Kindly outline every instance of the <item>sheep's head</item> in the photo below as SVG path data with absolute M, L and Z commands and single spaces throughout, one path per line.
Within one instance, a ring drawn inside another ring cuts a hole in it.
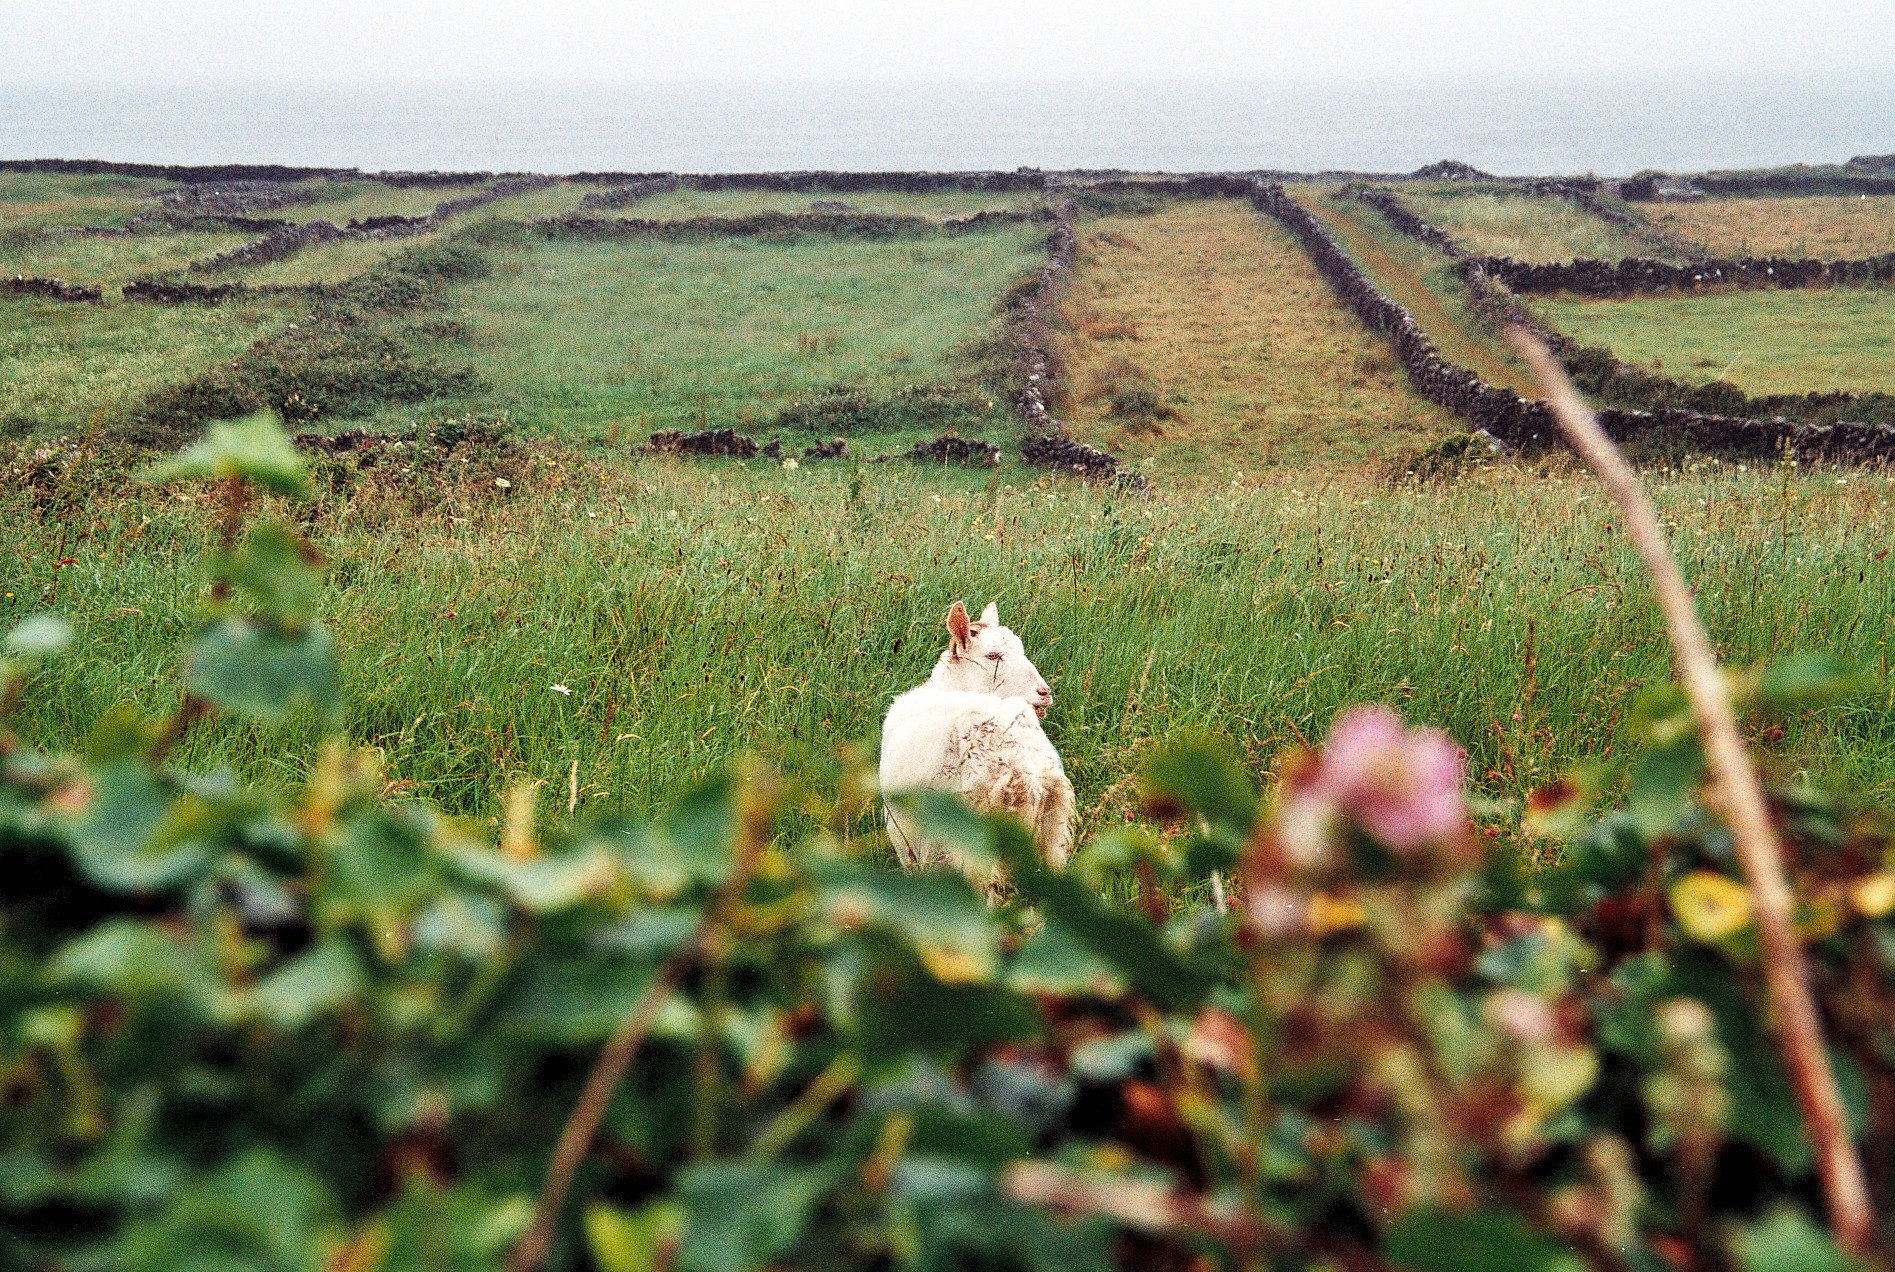
M 950 638 L 948 647 L 941 655 L 930 681 L 942 689 L 987 693 L 1031 702 L 1042 719 L 1054 701 L 1052 690 L 1029 658 L 1018 635 L 998 621 L 997 606 L 989 602 L 978 621 L 971 621 L 961 601 L 955 601 L 945 620 Z

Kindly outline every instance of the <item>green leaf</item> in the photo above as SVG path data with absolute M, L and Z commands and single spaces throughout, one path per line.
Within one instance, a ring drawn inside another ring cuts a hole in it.
M 847 1014 L 856 1035 L 856 1048 L 868 1064 L 892 1063 L 919 1052 L 952 1064 L 974 1047 L 1032 1039 L 1042 1032 L 1041 1021 L 1028 1000 L 995 985 L 971 983 L 944 983 L 929 973 L 915 953 L 889 940 L 873 938 L 844 947 L 831 967 L 847 984 L 849 998 Z
M 339 1208 L 334 1195 L 319 1176 L 265 1148 L 252 1148 L 218 1170 L 189 1184 L 170 1207 L 152 1218 L 133 1222 L 124 1238 L 118 1268 L 132 1272 L 316 1272 L 324 1267 L 326 1243 L 321 1238 L 330 1229 Z
M 325 574 L 319 557 L 294 531 L 279 521 L 268 521 L 254 527 L 240 548 L 216 565 L 214 573 L 253 601 L 259 613 L 285 629 L 295 630 L 314 617 L 324 586 Z
M 184 942 L 156 923 L 119 917 L 100 924 L 62 947 L 50 961 L 53 978 L 132 999 L 177 997 L 194 1003 L 213 1015 L 221 1015 L 229 1000 L 228 989 L 212 963 L 196 945 Z
M 972 868 L 987 869 L 999 864 L 1001 857 L 997 836 L 999 820 L 997 815 L 983 814 L 973 809 L 959 796 L 948 792 L 923 790 L 900 793 L 889 797 L 891 802 L 913 817 L 922 837 L 956 851 Z
M 1831 704 L 1862 691 L 1868 682 L 1859 669 L 1843 659 L 1824 653 L 1796 653 L 1772 662 L 1759 674 L 1748 706 L 1769 713 L 1788 713 Z
M 714 1161 L 688 1168 L 681 1177 L 679 1191 L 687 1217 L 678 1263 L 683 1272 L 746 1272 L 769 1265 L 790 1253 L 802 1237 L 817 1204 L 833 1182 L 827 1171 L 786 1166 Z
M 1762 1219 L 1741 1228 L 1730 1241 L 1734 1263 L 1745 1272 L 1852 1272 L 1862 1266 L 1843 1253 L 1825 1232 L 1818 1228 L 1800 1208 L 1786 1203 L 1777 1207 Z
M 73 630 L 69 622 L 55 612 L 43 612 L 26 617 L 8 632 L 0 646 L 9 655 L 24 658 L 37 658 L 53 656 L 63 651 L 72 640 Z
M 346 938 L 332 935 L 269 975 L 249 990 L 249 1004 L 256 1014 L 285 1030 L 298 1030 L 318 1014 L 346 1003 L 361 993 L 367 981 L 362 961 Z
M 1648 838 L 1656 838 L 1676 832 L 1695 810 L 1697 788 L 1704 771 L 1705 758 L 1694 732 L 1667 744 L 1650 748 L 1631 766 L 1628 811 L 1636 831 Z
M 1060 925 L 1073 940 L 1125 976 L 1130 984 L 1166 1010 L 1191 1010 L 1200 1004 L 1213 983 L 1206 971 L 1171 951 L 1148 922 L 1109 905 L 1069 874 L 1056 874 L 1016 860 L 1014 878 L 1018 890 L 1038 904 L 1049 925 Z
M 271 723 L 280 722 L 302 704 L 312 705 L 333 719 L 340 714 L 342 702 L 341 682 L 333 642 L 325 628 L 313 623 L 293 633 L 247 618 L 232 616 L 211 623 L 185 648 L 182 672 L 186 687 L 221 709 Z
M 638 1001 L 654 974 L 652 969 L 620 957 L 569 954 L 542 957 L 530 963 L 502 1001 L 495 1023 L 500 1029 L 564 1045 L 591 1043 L 607 1038 Z
M 1107 999 L 1117 998 L 1124 993 L 1125 979 L 1116 967 L 1074 936 L 1065 926 L 1044 923 L 1022 946 L 1006 970 L 1005 983 L 1018 992 L 1033 994 L 1077 995 L 1088 994 Z
M 584 1212 L 584 1228 L 588 1249 L 600 1272 L 653 1272 L 664 1264 L 667 1250 L 678 1241 L 684 1229 L 685 1209 L 675 1200 L 659 1199 L 631 1212 L 596 1201 Z
M 1187 813 L 1202 817 L 1207 823 L 1242 835 L 1248 833 L 1255 820 L 1257 801 L 1252 781 L 1227 745 L 1211 737 L 1183 738 L 1163 744 L 1147 761 L 1140 775 L 1140 792 L 1147 809 L 1163 819 Z
M 162 891 L 201 875 L 213 857 L 209 847 L 199 839 L 167 844 L 165 833 L 173 820 L 174 802 L 153 773 L 142 764 L 131 760 L 115 760 L 94 769 L 90 799 L 69 827 L 72 862 L 89 881 L 104 890 L 126 893 Z
M 493 849 L 469 845 L 450 849 L 449 857 L 466 876 L 493 885 L 528 912 L 542 914 L 569 908 L 608 892 L 621 878 L 619 861 L 600 848 L 548 854 L 519 860 Z
M 1577 1272 L 1587 1266 L 1576 1254 L 1547 1235 L 1532 1230 L 1520 1216 L 1511 1212 L 1489 1211 L 1465 1216 L 1429 1207 L 1416 1207 L 1404 1212 L 1388 1230 L 1381 1251 L 1394 1266 L 1414 1272 L 1535 1272 L 1540 1269 L 1570 1268 Z
M 841 922 L 871 924 L 907 942 L 934 975 L 944 981 L 991 981 L 997 972 L 999 930 L 994 914 L 959 871 L 938 870 L 898 873 L 842 862 L 816 870 L 826 912 Z
M 176 456 L 147 470 L 144 476 L 149 481 L 243 479 L 284 495 L 301 496 L 308 488 L 302 460 L 275 414 L 260 412 L 235 421 L 210 424 L 205 436 Z

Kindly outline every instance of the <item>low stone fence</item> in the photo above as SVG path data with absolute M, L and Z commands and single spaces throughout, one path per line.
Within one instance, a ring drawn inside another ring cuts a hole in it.
M 586 194 L 581 201 L 581 208 L 603 211 L 622 209 L 650 197 L 678 189 L 682 183 L 674 176 L 637 179 L 617 184 L 608 189 Z
M 532 223 L 545 238 L 606 240 L 647 237 L 677 242 L 733 237 L 777 238 L 803 234 L 874 239 L 962 234 L 1045 219 L 1048 214 L 1035 209 L 980 212 L 969 217 L 939 221 L 913 215 L 815 211 L 804 213 L 762 212 L 738 217 L 702 216 L 671 220 L 632 218 L 608 218 L 571 214 Z
M 1721 287 L 1790 289 L 1895 282 L 1895 251 L 1875 257 L 1849 260 L 1773 258 L 1708 259 L 1684 266 L 1652 258 L 1626 258 L 1618 262 L 1585 258 L 1563 263 L 1532 263 L 1492 256 L 1473 258 L 1487 274 L 1517 293 L 1541 295 L 1567 293 L 1604 298 Z
M 1368 328 L 1388 336 L 1415 391 L 1508 446 L 1533 450 L 1557 444 L 1561 435 L 1546 405 L 1482 381 L 1474 372 L 1443 359 L 1412 314 L 1376 288 L 1312 212 L 1288 196 L 1281 185 L 1257 183 L 1252 205 L 1283 224 L 1299 242 L 1338 294 Z M 1895 426 L 1848 422 L 1820 425 L 1721 416 L 1686 410 L 1639 411 L 1610 408 L 1599 412 L 1600 423 L 1614 440 L 1623 443 L 1651 435 L 1677 436 L 1700 448 L 1728 453 L 1769 456 L 1787 452 L 1804 458 L 1848 462 L 1885 461 L 1895 457 Z
M 44 278 L 16 275 L 10 278 L 0 278 L 0 290 L 8 293 L 68 303 L 84 303 L 97 304 L 102 302 L 102 291 L 100 287 L 69 283 L 57 278 Z
M 213 285 L 145 279 L 138 279 L 122 285 L 121 294 L 126 301 L 175 305 L 192 303 L 216 304 L 247 293 L 249 289 L 241 282 Z

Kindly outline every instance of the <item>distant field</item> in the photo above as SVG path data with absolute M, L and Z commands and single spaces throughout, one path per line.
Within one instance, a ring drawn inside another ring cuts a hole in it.
M 134 216 L 155 206 L 140 197 L 167 187 L 165 182 L 114 176 L 74 176 L 38 173 L 0 172 L 0 237 L 12 231 L 79 225 L 122 226 Z
M 1651 255 L 1652 245 L 1631 232 L 1601 219 L 1569 200 L 1480 190 L 1457 190 L 1438 187 L 1431 191 L 1400 190 L 1397 195 L 1425 220 L 1449 233 L 1469 251 L 1533 262 L 1562 262 L 1580 258 L 1617 260 L 1628 256 Z
M 267 331 L 298 312 L 294 300 L 253 301 L 215 306 L 170 306 L 123 304 L 102 307 L 0 297 L 0 431 L 76 432 L 97 415 L 106 423 L 116 422 L 150 392 L 234 356 Z
M 296 285 L 340 282 L 366 271 L 394 254 L 429 240 L 433 235 L 420 235 L 411 237 L 382 239 L 343 239 L 305 248 L 279 260 L 228 274 L 219 274 L 220 279 L 237 278 L 251 285 Z
M 119 286 L 135 278 L 169 274 L 185 269 L 191 261 L 219 254 L 255 239 L 254 233 L 140 233 L 127 238 L 63 236 L 8 240 L 0 238 L 0 273 L 57 277 L 69 282 L 102 285 L 106 290 L 106 303 L 116 303 Z
M 1375 210 L 1353 198 L 1332 199 L 1324 186 L 1291 186 L 1290 193 L 1319 216 L 1352 259 L 1387 294 L 1411 312 L 1444 357 L 1475 372 L 1488 382 L 1537 397 L 1536 380 L 1490 323 L 1474 309 L 1451 261 L 1443 254 L 1400 233 Z
M 279 210 L 262 214 L 303 222 L 323 218 L 343 226 L 350 220 L 384 215 L 419 216 L 429 213 L 439 202 L 477 192 L 486 188 L 486 182 L 455 186 L 398 188 L 374 181 L 319 179 L 302 185 L 317 195 L 314 202 L 289 205 Z
M 1458 429 L 1455 419 L 1417 397 L 1407 386 L 1385 342 L 1369 333 L 1346 311 L 1287 231 L 1241 202 L 1177 202 L 1154 216 L 1102 218 L 1081 223 L 1081 253 L 1066 305 L 1072 336 L 1065 349 L 1075 398 L 1068 419 L 1078 436 L 1131 458 L 1162 479 L 1228 480 L 1232 472 L 1269 466 L 1360 462 Z
M 1585 343 L 1610 347 L 1624 360 L 1659 369 L 1684 381 L 1725 379 L 1754 394 L 1841 390 L 1895 392 L 1895 287 L 1850 287 L 1783 291 L 1744 291 L 1692 296 L 1654 296 L 1620 300 L 1561 299 L 1535 302 L 1534 308 L 1557 329 Z
M 782 407 L 833 386 L 849 386 L 875 397 L 915 385 L 971 382 L 972 345 L 997 329 L 996 304 L 1010 283 L 1043 261 L 1043 228 L 1023 227 L 966 236 L 879 242 L 812 237 L 777 244 L 735 238 L 702 243 L 540 241 L 522 237 L 488 249 L 497 266 L 491 278 L 456 291 L 447 312 L 468 325 L 468 342 L 446 350 L 456 360 L 468 355 L 491 391 L 466 407 L 506 409 L 529 430 L 597 435 L 615 426 L 634 438 L 660 428 L 767 427 Z
M 732 190 L 712 191 L 680 189 L 648 197 L 621 209 L 605 209 L 601 215 L 653 219 L 683 219 L 696 216 L 741 216 L 764 212 L 800 213 L 810 211 L 812 202 L 841 202 L 860 212 L 945 218 L 964 216 L 984 210 L 1029 209 L 1038 205 L 1042 196 L 1032 191 L 994 193 L 970 191 L 943 191 L 921 194 L 893 191 L 869 191 L 838 194 Z
M 1653 203 L 1642 205 L 1649 222 L 1676 238 L 1695 243 L 1711 254 L 1728 257 L 1771 256 L 1856 259 L 1895 251 L 1895 196 L 1718 197 L 1694 203 Z

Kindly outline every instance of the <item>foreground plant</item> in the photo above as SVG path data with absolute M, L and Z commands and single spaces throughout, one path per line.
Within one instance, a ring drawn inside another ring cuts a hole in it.
M 124 709 L 99 724 L 80 756 L 52 756 L 0 735 L 0 1264 L 33 1269 L 426 1269 L 1073 1268 L 1844 1268 L 1851 1264 L 1810 1217 L 1815 1155 L 1767 1023 L 1754 890 L 1739 873 L 1729 832 L 1701 795 L 1703 752 L 1676 691 L 1654 690 L 1636 715 L 1637 759 L 1542 793 L 1521 823 L 1475 824 L 1455 745 L 1377 708 L 1344 714 L 1322 750 L 1284 757 L 1267 798 L 1214 741 L 1179 740 L 1151 756 L 1139 787 L 1152 824 L 1102 835 L 1052 873 L 1022 828 L 937 797 L 910 806 L 930 837 L 1007 868 L 1014 898 L 990 909 L 957 872 L 897 873 L 844 832 L 866 805 L 738 764 L 657 819 L 604 818 L 540 828 L 525 790 L 497 835 L 391 796 L 373 755 L 335 742 L 305 780 L 270 790 L 167 763 L 174 738 L 214 712 L 271 722 L 338 703 L 316 557 L 286 524 L 239 525 L 258 487 L 294 492 L 300 467 L 270 423 L 220 429 L 161 476 L 223 483 L 221 543 L 202 627 L 186 640 L 183 708 L 163 719 Z M 1770 790 L 1853 1125 L 1873 1163 L 1895 1159 L 1895 1126 L 1871 1114 L 1895 1089 L 1895 833 L 1884 814 L 1806 790 Z M 1742 707 L 1755 715 L 1803 708 L 1847 683 L 1807 661 L 1741 678 Z M 6 637 L 0 701 L 14 707 L 71 632 L 41 616 Z M 1229 913 L 1197 901 L 1220 874 L 1231 882 Z M 1514 837 L 1530 836 L 1551 864 L 1531 868 Z

